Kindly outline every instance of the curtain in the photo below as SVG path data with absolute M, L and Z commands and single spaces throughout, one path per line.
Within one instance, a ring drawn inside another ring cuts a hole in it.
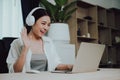
M 21 0 L 22 8 L 23 20 L 23 21 L 25 25 L 25 20 L 29 12 L 34 8 L 39 6 L 39 4 L 40 0 Z
M 21 0 L 0 0 L 0 39 L 4 37 L 20 37 L 21 28 L 23 27 L 22 11 L 21 8 Z

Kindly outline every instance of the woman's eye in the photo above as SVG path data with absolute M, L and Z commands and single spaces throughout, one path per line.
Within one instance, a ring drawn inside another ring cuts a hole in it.
M 42 25 L 45 25 L 45 23 L 42 23 Z
M 51 25 L 47 24 L 48 27 L 51 27 L 49 26 Z

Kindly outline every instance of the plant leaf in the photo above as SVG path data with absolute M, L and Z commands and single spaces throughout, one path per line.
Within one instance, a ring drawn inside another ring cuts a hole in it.
M 62 12 L 59 12 L 57 16 L 58 16 L 59 20 L 59 22 L 62 22 L 64 19 L 65 12 L 64 11 L 60 11 Z
M 51 20 L 56 20 L 55 15 L 57 13 L 57 9 L 55 5 L 52 4 L 46 0 L 41 0 L 40 3 L 44 5 L 44 6 L 48 12 L 49 13 L 50 13 Z
M 75 5 L 77 2 L 77 0 L 74 1 L 66 5 L 63 10 L 65 10 L 65 11 L 74 6 L 75 6 Z
M 53 0 L 57 3 L 55 4 L 58 5 L 61 7 L 66 4 L 67 4 L 68 0 Z
M 50 15 L 52 22 L 65 22 L 70 18 L 72 13 L 77 9 L 73 8 L 75 9 L 71 9 L 75 6 L 76 0 L 68 4 L 67 5 L 68 0 L 54 0 L 56 4 L 54 5 L 48 1 L 46 0 L 40 0 L 40 3 L 43 4 L 48 12 L 49 14 L 50 12 Z

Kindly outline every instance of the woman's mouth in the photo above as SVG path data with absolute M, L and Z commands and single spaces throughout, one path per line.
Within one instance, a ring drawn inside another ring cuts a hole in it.
M 41 30 L 39 31 L 43 34 L 46 32 Z

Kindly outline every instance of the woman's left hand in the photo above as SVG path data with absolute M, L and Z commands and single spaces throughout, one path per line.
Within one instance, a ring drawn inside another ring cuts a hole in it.
M 74 65 L 68 64 L 59 64 L 56 69 L 57 70 L 72 70 L 73 66 Z
M 68 64 L 70 65 L 67 65 L 69 70 L 72 70 L 73 66 L 74 65 Z

